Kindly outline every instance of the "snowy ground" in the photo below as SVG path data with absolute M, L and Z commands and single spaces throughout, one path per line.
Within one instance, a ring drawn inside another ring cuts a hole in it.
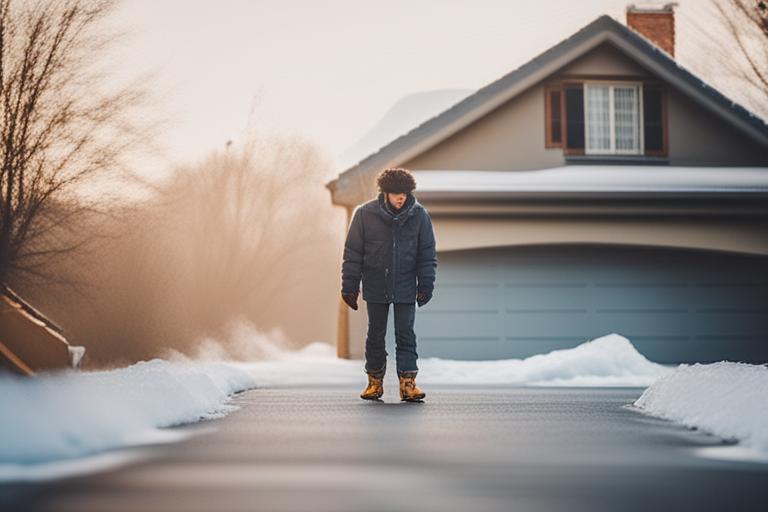
M 34 380 L 8 376 L 0 377 L 0 408 L 5 414 L 0 426 L 0 439 L 13 441 L 0 444 L 0 481 L 42 480 L 79 472 L 95 471 L 122 461 L 113 449 L 181 440 L 189 434 L 168 428 L 225 415 L 238 407 L 229 403 L 232 395 L 245 389 L 323 384 L 348 384 L 358 389 L 365 381 L 362 361 L 338 359 L 332 346 L 318 341 L 298 351 L 289 351 L 260 339 L 259 355 L 265 359 L 254 362 L 213 362 L 170 354 L 168 359 L 154 359 L 111 371 L 50 373 Z M 745 442 L 751 456 L 768 453 L 768 413 L 763 398 L 768 394 L 768 368 L 758 366 L 726 363 L 672 369 L 649 361 L 634 349 L 630 341 L 615 333 L 566 349 L 521 360 L 463 361 L 423 358 L 419 360 L 419 382 L 425 385 L 471 385 L 649 387 L 634 406 L 643 411 Z M 209 348 L 205 351 L 207 358 L 227 359 L 233 353 Z
M 97 470 L 122 460 L 117 454 L 105 453 L 109 449 L 182 440 L 187 435 L 165 428 L 222 416 L 235 408 L 225 402 L 233 393 L 256 386 L 253 375 L 224 363 L 173 362 L 157 359 L 140 362 L 129 367 L 107 371 L 87 372 L 68 371 L 51 373 L 33 379 L 4 375 L 0 376 L 0 409 L 3 413 L 0 429 L 0 481 L 45 479 L 65 475 L 73 471 Z M 81 457 L 96 454 L 100 456 L 84 461 Z
M 678 423 L 705 431 L 740 444 L 727 448 L 702 448 L 702 455 L 727 458 L 756 460 L 768 462 L 768 366 L 729 362 L 720 362 L 713 364 L 680 365 L 675 371 L 656 380 L 633 405 L 648 414 L 671 420 Z

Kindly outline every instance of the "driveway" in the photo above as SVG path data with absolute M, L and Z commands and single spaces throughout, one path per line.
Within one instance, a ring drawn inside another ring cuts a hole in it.
M 245 511 L 455 511 L 702 510 L 762 510 L 768 499 L 768 465 L 699 457 L 698 448 L 723 444 L 718 439 L 643 415 L 627 407 L 640 395 L 641 389 L 603 389 L 422 386 L 428 395 L 424 403 L 403 403 L 396 396 L 396 380 L 388 374 L 382 403 L 359 400 L 359 389 L 339 386 L 256 389 L 237 395 L 233 401 L 243 407 L 221 419 L 186 426 L 181 429 L 198 434 L 182 442 L 154 447 L 147 458 L 115 470 L 43 484 L 0 486 L 3 509 L 33 511 Z

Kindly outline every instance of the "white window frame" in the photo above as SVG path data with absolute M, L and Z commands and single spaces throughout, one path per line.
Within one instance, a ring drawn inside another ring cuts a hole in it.
M 591 80 L 584 82 L 583 106 L 584 118 L 584 146 L 585 154 L 644 155 L 644 130 L 643 107 L 643 91 L 642 82 L 632 81 L 619 81 Z M 638 135 L 639 141 L 637 150 L 616 150 L 616 141 L 614 113 L 614 86 L 624 87 L 634 86 L 636 90 L 637 103 L 638 107 Z M 587 88 L 591 85 L 609 86 L 609 120 L 610 148 L 606 150 L 592 150 L 588 147 L 589 141 L 589 130 L 588 97 Z

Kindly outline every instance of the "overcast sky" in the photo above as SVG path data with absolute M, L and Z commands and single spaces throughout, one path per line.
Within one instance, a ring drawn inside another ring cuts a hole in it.
M 385 2 L 357 0 L 125 0 L 115 20 L 130 33 L 116 56 L 125 73 L 155 72 L 154 87 L 171 122 L 161 138 L 169 162 L 192 161 L 232 140 L 237 144 L 250 123 L 261 129 L 290 131 L 301 134 L 322 146 L 331 156 L 339 154 L 368 131 L 399 98 L 418 91 L 448 88 L 477 89 L 496 79 L 565 38 L 604 13 L 625 21 L 626 0 L 418 0 L 389 0 Z M 677 59 L 693 72 L 701 66 L 707 36 L 701 29 L 702 23 L 709 30 L 712 20 L 704 15 L 709 0 L 680 0 L 676 9 Z

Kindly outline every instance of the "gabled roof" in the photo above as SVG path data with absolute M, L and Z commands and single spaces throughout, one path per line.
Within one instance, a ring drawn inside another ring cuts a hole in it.
M 391 142 L 344 172 L 325 185 L 335 196 L 344 189 L 360 187 L 364 191 L 370 182 L 369 175 L 385 167 L 401 163 L 423 152 L 491 111 L 560 68 L 604 42 L 608 41 L 696 101 L 764 146 L 768 147 L 768 123 L 727 97 L 681 66 L 665 52 L 641 35 L 607 15 L 602 15 L 569 37 L 504 76 L 482 88 L 458 103 Z

